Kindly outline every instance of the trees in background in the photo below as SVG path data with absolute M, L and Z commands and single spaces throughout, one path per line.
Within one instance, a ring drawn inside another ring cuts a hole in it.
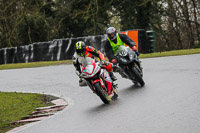
M 104 34 L 108 26 L 114 26 L 119 30 L 139 29 L 152 30 L 156 31 L 157 39 L 157 51 L 161 51 L 177 49 L 200 47 L 200 2 L 197 0 L 139 0 L 135 1 L 129 0 L 109 0 L 105 1 L 99 0 L 0 0 L 0 48 L 7 47 L 12 47 L 31 44 L 35 42 L 50 41 L 54 39 L 69 38 L 86 36 L 91 35 L 99 35 Z
M 161 52 L 163 48 L 164 50 L 183 49 L 199 47 L 200 47 L 200 4 L 198 0 L 164 0 L 160 2 L 163 12 L 161 18 L 161 22 L 158 29 L 159 37 L 159 42 L 158 46 Z
M 191 48 L 200 47 L 200 4 L 199 0 L 139 0 L 135 1 L 129 0 L 113 0 L 115 1 L 113 5 L 112 11 L 116 16 L 120 16 L 120 29 L 124 30 L 133 29 L 139 29 L 152 30 L 156 31 L 157 41 L 157 51 L 161 51 L 179 49 L 184 49 Z
M 109 22 L 108 14 L 106 12 L 107 9 L 110 8 L 109 4 L 111 3 L 109 1 L 90 0 L 31 0 L 1 0 L 0 3 L 0 34 L 1 38 L 0 43 L 0 48 L 7 47 L 11 47 L 30 44 L 34 42 L 49 41 L 55 39 L 65 38 L 80 37 L 90 35 L 94 35 L 101 34 L 105 32 L 104 28 L 106 27 Z

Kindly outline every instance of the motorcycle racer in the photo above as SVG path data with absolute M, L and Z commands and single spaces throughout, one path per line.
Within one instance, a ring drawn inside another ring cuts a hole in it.
M 127 44 L 137 55 L 138 56 L 139 56 L 139 52 L 137 51 L 135 42 L 129 37 L 127 35 L 123 34 L 117 33 L 115 28 L 113 27 L 109 27 L 106 31 L 106 33 L 108 37 L 105 43 L 105 51 L 107 58 L 108 56 L 109 61 L 113 63 L 113 64 L 117 64 L 117 60 L 116 60 L 114 55 L 117 50 L 119 46 Z M 142 68 L 140 64 L 141 60 L 140 62 L 138 58 L 138 62 L 139 66 L 141 69 L 142 71 Z
M 73 64 L 76 70 L 80 75 L 81 71 L 81 59 L 83 59 L 85 57 L 89 57 L 93 58 L 98 57 L 100 60 L 101 65 L 105 66 L 105 68 L 109 74 L 109 75 L 112 80 L 112 81 L 116 81 L 118 79 L 114 76 L 113 71 L 112 63 L 105 61 L 105 57 L 104 56 L 101 52 L 96 50 L 94 47 L 90 46 L 86 46 L 84 42 L 82 41 L 78 41 L 75 45 L 76 50 L 73 56 L 72 61 L 73 59 Z M 112 82 L 107 82 L 108 90 L 108 92 L 109 96 L 111 94 L 111 90 Z M 82 78 L 81 80 L 80 78 L 79 83 L 82 82 Z
M 116 59 L 115 59 L 114 55 L 117 49 L 120 45 L 124 45 L 126 44 L 134 51 L 139 55 L 138 51 L 137 51 L 135 42 L 129 37 L 127 35 L 123 34 L 117 33 L 115 28 L 113 27 L 109 27 L 106 31 L 106 33 L 108 37 L 105 43 L 106 43 L 105 46 L 105 52 L 109 60 L 110 61 L 115 64 L 116 63 L 117 63 Z

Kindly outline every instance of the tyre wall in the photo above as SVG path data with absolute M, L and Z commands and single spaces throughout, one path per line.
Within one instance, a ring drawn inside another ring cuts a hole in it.
M 52 61 L 67 60 L 71 60 L 73 55 L 75 51 L 75 43 L 78 41 L 82 41 L 86 42 L 86 45 L 95 47 L 98 50 L 105 54 L 104 49 L 105 41 L 107 37 L 106 35 L 99 35 L 97 36 L 92 36 L 75 38 L 65 39 L 57 39 L 52 41 L 46 42 L 39 42 L 28 45 L 11 48 L 6 48 L 0 49 L 0 64 L 19 63 L 37 62 L 40 61 Z M 143 41 L 146 40 L 145 33 L 146 32 L 138 32 L 138 44 L 137 42 L 139 52 L 142 53 L 147 53 L 149 49 L 146 49 L 146 42 Z
M 95 47 L 98 50 L 104 51 L 103 44 L 106 38 L 105 39 L 105 35 L 101 35 L 97 36 L 92 36 L 76 38 L 66 39 L 57 39 L 52 41 L 46 42 L 39 42 L 28 45 L 10 48 L 4 48 L 0 49 L 0 64 L 19 63 L 37 62 L 40 61 L 52 61 L 65 60 L 72 59 L 75 49 L 75 43 L 80 40 L 85 41 L 86 43 L 86 45 Z

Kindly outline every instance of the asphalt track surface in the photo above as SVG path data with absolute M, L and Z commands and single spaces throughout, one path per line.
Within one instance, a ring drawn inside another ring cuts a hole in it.
M 200 54 L 194 54 L 196 55 L 177 56 L 146 59 L 142 59 L 142 63 L 144 68 L 144 79 L 147 85 L 141 88 L 132 85 L 132 82 L 126 79 L 122 79 L 119 74 L 115 74 L 118 78 L 117 82 L 119 85 L 119 99 L 108 105 L 104 105 L 102 101 L 95 95 L 91 91 L 88 87 L 78 87 L 78 78 L 75 73 L 73 65 L 48 66 L 50 67 L 33 68 L 6 70 L 0 70 L 0 91 L 7 91 L 28 92 L 52 94 L 65 98 L 69 104 L 64 110 L 59 112 L 55 115 L 41 121 L 29 124 L 24 128 L 18 131 L 20 133 L 199 133 L 200 131 Z

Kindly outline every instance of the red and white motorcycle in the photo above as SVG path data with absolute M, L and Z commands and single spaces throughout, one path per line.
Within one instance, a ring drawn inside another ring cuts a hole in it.
M 79 76 L 85 80 L 87 84 L 93 92 L 99 96 L 102 101 L 106 104 L 109 104 L 111 100 L 113 100 L 117 98 L 118 97 L 117 86 L 118 85 L 114 84 L 110 77 L 108 73 L 101 64 L 101 63 L 92 58 L 88 57 L 84 57 L 81 62 L 82 64 L 82 72 Z M 112 97 L 108 95 L 108 87 L 111 87 Z

